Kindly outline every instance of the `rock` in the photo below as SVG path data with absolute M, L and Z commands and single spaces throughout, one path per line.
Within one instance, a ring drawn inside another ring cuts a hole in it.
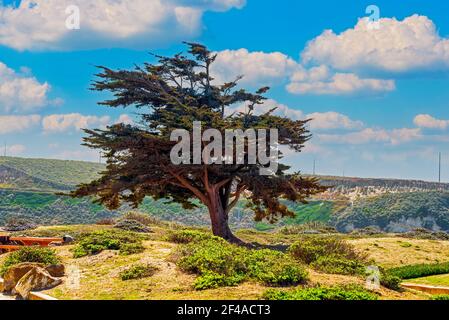
M 14 293 L 18 295 L 24 299 L 28 299 L 30 291 L 39 291 L 43 290 L 50 289 L 62 283 L 61 279 L 51 276 L 44 268 L 40 267 L 33 268 L 21 278 L 17 284 L 14 289 Z
M 46 267 L 45 269 L 51 276 L 59 278 L 59 277 L 63 277 L 65 274 L 65 269 L 64 265 L 60 264 L 54 264 L 56 265 L 51 265 Z
M 10 267 L 3 277 L 4 279 L 4 286 L 3 291 L 6 292 L 11 292 L 22 277 L 34 268 L 39 267 L 43 267 L 43 265 L 39 263 L 30 263 L 24 262 L 26 263 L 21 263 Z

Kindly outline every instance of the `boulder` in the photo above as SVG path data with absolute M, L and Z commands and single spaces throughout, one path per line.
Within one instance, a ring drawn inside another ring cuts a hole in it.
M 39 291 L 43 290 L 50 289 L 62 283 L 61 279 L 51 276 L 44 268 L 40 267 L 33 268 L 21 278 L 17 284 L 14 289 L 14 293 L 18 295 L 24 299 L 28 299 L 31 291 Z
M 6 273 L 4 275 L 4 282 L 3 291 L 6 292 L 11 292 L 22 277 L 34 268 L 39 267 L 43 267 L 43 265 L 39 263 L 32 263 L 24 262 L 26 263 L 21 263 L 10 267 Z
M 56 265 L 51 265 L 46 267 L 45 269 L 51 276 L 59 278 L 59 277 L 63 277 L 65 274 L 65 269 L 64 265 L 60 264 L 54 264 Z

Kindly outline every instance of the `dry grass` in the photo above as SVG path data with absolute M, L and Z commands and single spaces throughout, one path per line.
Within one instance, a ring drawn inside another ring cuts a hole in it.
M 396 237 L 390 237 L 386 238 L 368 238 L 352 240 L 349 240 L 358 250 L 365 253 L 377 263 L 387 268 L 400 266 L 410 264 L 444 262 L 449 261 L 449 241 L 423 240 L 407 239 Z
M 156 225 L 151 225 L 153 232 L 150 236 L 150 240 L 144 242 L 145 252 L 128 256 L 122 256 L 113 251 L 104 251 L 97 255 L 74 259 L 71 250 L 72 246 L 57 247 L 56 249 L 67 269 L 70 279 L 79 271 L 80 283 L 79 287 L 74 286 L 72 281 L 66 276 L 64 283 L 58 287 L 44 292 L 60 299 L 80 299 L 84 300 L 97 299 L 112 299 L 127 300 L 131 299 L 162 300 L 174 299 L 181 300 L 197 299 L 201 300 L 218 299 L 228 300 L 259 299 L 262 294 L 268 287 L 252 282 L 247 282 L 232 288 L 227 287 L 200 291 L 193 290 L 193 284 L 196 276 L 184 273 L 177 268 L 170 258 L 173 251 L 178 245 L 165 241 L 165 237 L 170 230 L 170 226 Z M 449 261 L 449 242 L 439 241 L 405 239 L 394 237 L 349 240 L 354 246 L 374 259 L 378 264 L 389 267 L 405 264 L 425 263 L 439 261 Z M 244 241 L 255 242 L 266 245 L 287 245 L 300 238 L 295 235 L 285 235 L 274 233 L 264 233 L 248 230 L 244 230 L 237 233 Z M 309 269 L 310 277 L 310 284 L 334 285 L 357 283 L 364 286 L 364 280 L 360 277 L 324 274 Z M 158 271 L 152 277 L 135 280 L 122 281 L 119 276 L 120 272 L 137 263 L 146 263 L 157 267 Z M 85 226 L 40 227 L 32 232 L 36 235 L 46 235 L 77 234 L 110 227 L 109 226 Z M 379 291 L 380 299 L 428 299 L 428 295 L 415 291 L 409 290 L 402 292 L 396 292 L 383 288 Z M 0 255 L 0 263 L 4 257 Z

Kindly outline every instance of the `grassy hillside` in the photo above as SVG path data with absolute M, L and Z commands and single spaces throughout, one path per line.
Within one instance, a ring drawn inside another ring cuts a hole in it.
M 371 198 L 366 198 L 355 202 L 353 206 L 348 207 L 343 213 L 335 217 L 333 221 L 340 230 L 347 231 L 356 228 L 360 228 L 368 226 L 377 226 L 384 230 L 392 232 L 400 232 L 407 231 L 411 228 L 416 228 L 420 227 L 435 230 L 442 230 L 449 231 L 449 192 L 444 192 L 435 191 L 431 192 L 417 192 L 390 194 L 386 194 Z
M 346 231 L 373 225 L 388 231 L 405 231 L 414 227 L 422 227 L 449 231 L 449 193 L 445 192 L 448 185 L 429 182 L 406 180 L 349 178 L 322 176 L 322 184 L 335 186 L 334 191 L 338 196 L 324 198 L 328 200 L 314 199 L 309 204 L 285 203 L 298 215 L 294 218 L 286 218 L 273 225 L 263 222 L 254 223 L 252 211 L 247 208 L 244 199 L 232 211 L 230 220 L 232 228 L 255 228 L 259 230 L 270 230 L 280 226 L 301 224 L 312 221 L 316 221 L 333 224 Z M 89 199 L 76 200 L 64 197 L 56 196 L 55 192 L 72 190 L 79 184 L 94 180 L 104 168 L 103 164 L 75 161 L 0 157 L 0 224 L 10 217 L 20 216 L 41 224 L 59 224 L 92 223 L 101 218 L 114 216 L 129 209 L 126 207 L 119 211 L 111 212 L 97 205 L 93 205 Z M 179 205 L 162 200 L 156 201 L 146 198 L 139 210 L 149 213 L 163 220 L 179 222 L 188 225 L 210 225 L 207 210 L 203 207 L 187 212 Z M 368 196 L 355 197 L 353 202 L 347 194 L 352 192 L 352 188 L 372 188 L 381 188 L 385 193 L 391 188 L 394 192 L 372 197 Z M 442 190 L 437 192 L 428 190 Z M 405 187 L 408 191 L 402 192 Z
M 40 191 L 67 190 L 71 190 L 78 184 L 87 182 L 98 176 L 98 173 L 104 170 L 105 165 L 96 163 L 76 161 L 70 161 L 43 159 L 31 159 L 8 157 L 0 157 L 0 188 L 7 189 L 33 190 Z

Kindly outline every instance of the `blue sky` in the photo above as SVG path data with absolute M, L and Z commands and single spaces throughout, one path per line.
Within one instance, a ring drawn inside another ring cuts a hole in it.
M 133 110 L 114 110 L 95 105 L 107 95 L 89 91 L 89 83 L 94 80 L 95 64 L 116 68 L 126 68 L 152 59 L 148 51 L 169 55 L 183 50 L 182 41 L 199 41 L 220 54 L 214 71 L 218 81 L 230 79 L 240 73 L 246 74 L 242 85 L 251 88 L 267 85 L 272 87 L 266 107 L 277 106 L 279 113 L 294 118 L 314 117 L 311 127 L 314 136 L 302 154 L 289 154 L 286 160 L 296 168 L 309 173 L 316 158 L 318 173 L 353 176 L 407 178 L 436 180 L 438 152 L 443 154 L 443 181 L 449 181 L 449 22 L 447 18 L 449 3 L 441 1 L 369 1 L 171 0 L 99 0 L 94 2 L 85 0 L 0 1 L 0 141 L 6 142 L 8 155 L 98 161 L 98 153 L 81 147 L 81 127 L 98 127 L 119 121 L 133 121 Z M 64 11 L 72 3 L 80 8 L 80 30 L 67 30 L 65 23 L 69 14 Z M 380 10 L 379 29 L 369 23 L 365 9 L 374 3 Z

